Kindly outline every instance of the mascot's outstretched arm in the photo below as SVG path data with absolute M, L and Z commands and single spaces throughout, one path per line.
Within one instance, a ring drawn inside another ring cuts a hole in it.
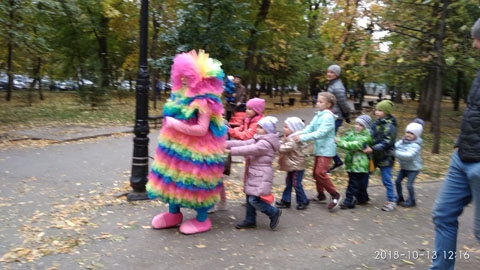
M 201 113 L 198 117 L 198 122 L 197 124 L 193 124 L 187 123 L 177 119 L 171 117 L 167 117 L 166 116 L 165 121 L 168 128 L 172 128 L 180 132 L 193 136 L 204 136 L 209 130 L 209 124 L 211 115 L 207 113 Z

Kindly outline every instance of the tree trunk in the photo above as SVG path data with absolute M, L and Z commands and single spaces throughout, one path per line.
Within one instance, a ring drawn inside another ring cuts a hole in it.
M 11 101 L 11 98 L 13 86 L 13 74 L 12 70 L 13 54 L 13 29 L 12 29 L 14 24 L 13 21 L 15 16 L 14 15 L 14 8 L 15 2 L 14 0 L 10 0 L 9 3 L 10 7 L 10 11 L 9 15 L 10 21 L 8 32 L 7 59 L 7 65 L 8 83 L 6 99 L 6 101 Z
M 318 11 L 320 7 L 320 1 L 311 1 L 309 4 L 309 10 L 312 14 L 309 16 L 307 37 L 313 41 L 315 36 L 314 34 L 316 31 L 316 27 L 318 27 L 317 23 L 318 19 Z M 317 72 L 313 70 L 312 70 L 309 75 L 309 79 L 308 84 L 310 89 L 309 90 L 312 97 L 317 90 L 318 85 Z M 302 90 L 302 99 L 309 99 L 308 96 L 307 90 Z M 306 60 L 307 62 L 308 60 L 308 56 Z
M 41 83 L 40 72 L 42 64 L 42 58 L 38 57 L 37 58 L 36 64 L 33 70 L 33 74 L 34 80 L 31 84 L 30 88 L 32 88 L 32 90 L 37 82 L 38 85 L 38 89 L 39 99 L 43 101 L 44 99 L 44 97 Z
M 434 45 L 436 67 L 435 72 L 436 82 L 433 102 L 432 123 L 432 129 L 434 137 L 432 151 L 432 153 L 437 154 L 440 152 L 440 114 L 442 98 L 443 78 L 443 68 L 444 64 L 443 55 L 443 40 L 445 36 L 445 29 L 447 10 L 449 4 L 449 0 L 442 0 L 441 13 L 441 19 L 438 23 L 438 34 Z
M 270 0 L 262 0 L 261 3 L 260 8 L 255 21 L 254 26 L 250 31 L 250 35 L 249 39 L 247 43 L 247 49 L 245 63 L 245 71 L 247 71 L 247 77 L 244 83 L 245 85 L 249 85 L 249 83 L 251 87 L 246 91 L 250 90 L 250 98 L 255 97 L 257 77 L 256 79 L 259 68 L 259 62 L 254 60 L 259 58 L 256 57 L 257 51 L 257 44 L 259 36 L 258 31 L 260 27 L 266 20 L 271 2 Z
M 154 10 L 152 13 L 152 25 L 153 27 L 152 42 L 150 50 L 150 57 L 153 59 L 157 59 L 156 51 L 158 42 L 157 42 L 159 34 L 159 28 L 160 26 L 158 22 L 158 13 Z M 152 67 L 152 74 L 151 83 L 152 87 L 151 88 L 153 103 L 153 109 L 157 109 L 157 101 L 160 97 L 162 88 L 157 90 L 157 84 L 159 81 L 159 71 L 156 67 Z M 163 86 L 166 87 L 166 85 Z
M 435 79 L 434 72 L 432 68 L 429 68 L 428 73 L 425 79 L 425 86 L 422 91 L 420 95 L 419 104 L 417 111 L 417 116 L 421 118 L 426 121 L 431 121 L 432 113 L 431 115 L 432 109 L 433 94 L 435 85 Z
M 458 71 L 457 72 L 457 80 L 455 88 L 455 92 L 453 96 L 454 111 L 459 111 L 459 107 L 461 96 L 464 91 L 465 85 L 464 73 L 460 70 Z
M 104 87 L 108 87 L 110 83 L 110 70 L 108 60 L 108 45 L 107 41 L 109 25 L 109 18 L 102 16 L 101 20 L 100 21 L 100 34 L 98 38 L 100 58 L 101 68 L 101 86 Z

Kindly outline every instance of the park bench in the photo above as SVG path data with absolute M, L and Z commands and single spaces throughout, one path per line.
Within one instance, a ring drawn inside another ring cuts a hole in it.
M 274 107 L 280 106 L 283 107 L 286 105 L 293 106 L 295 105 L 295 98 L 288 98 L 288 102 L 286 102 L 282 101 L 282 98 L 280 102 L 274 102 Z
M 155 116 L 149 116 L 147 119 L 148 121 L 153 123 L 153 128 L 157 128 L 157 127 L 161 126 L 163 118 L 163 115 L 157 115 Z
M 303 105 L 307 105 L 314 104 L 314 101 L 312 100 L 302 100 L 299 102 Z

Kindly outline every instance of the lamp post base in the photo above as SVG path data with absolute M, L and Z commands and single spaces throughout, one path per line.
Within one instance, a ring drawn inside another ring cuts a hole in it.
M 127 200 L 128 201 L 134 201 L 145 200 L 149 200 L 148 193 L 146 192 L 138 192 L 132 191 L 126 194 Z

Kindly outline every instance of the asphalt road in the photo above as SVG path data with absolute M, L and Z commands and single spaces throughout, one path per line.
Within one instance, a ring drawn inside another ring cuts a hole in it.
M 179 234 L 178 229 L 154 230 L 149 227 L 153 216 L 168 208 L 159 201 L 127 202 L 120 194 L 128 189 L 133 147 L 133 134 L 124 134 L 120 136 L 104 136 L 93 139 L 65 142 L 40 148 L 22 147 L 0 151 L 0 257 L 0 267 L 6 269 L 263 269 L 429 269 L 433 247 L 433 227 L 430 214 L 432 205 L 441 184 L 442 178 L 416 184 L 417 208 L 401 208 L 389 213 L 379 210 L 386 198 L 383 186 L 369 186 L 371 204 L 348 210 L 339 210 L 330 214 L 325 205 L 311 204 L 306 211 L 299 211 L 294 208 L 284 210 L 277 231 L 270 231 L 267 216 L 259 213 L 256 230 L 236 230 L 233 225 L 243 219 L 245 212 L 241 199 L 229 199 L 228 210 L 211 214 L 213 228 L 208 232 L 190 236 Z M 465 255 L 457 260 L 457 269 L 478 269 L 480 258 L 479 246 L 472 233 L 473 219 L 473 207 L 467 207 L 461 217 L 458 248 Z M 308 120 L 313 116 L 313 108 L 306 108 L 277 115 L 281 121 L 291 114 Z M 150 133 L 150 153 L 154 151 L 158 130 Z M 276 173 L 275 185 L 282 188 L 284 174 Z M 192 210 L 183 210 L 186 219 L 196 216 Z M 229 181 L 241 181 L 238 173 L 230 176 Z M 237 162 L 237 171 L 241 171 L 243 164 Z

